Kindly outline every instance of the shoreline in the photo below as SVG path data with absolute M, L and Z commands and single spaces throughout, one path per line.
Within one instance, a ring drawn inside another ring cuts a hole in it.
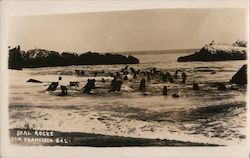
M 12 128 L 14 129 L 9 129 L 10 143 L 23 146 L 75 146 L 98 147 L 150 147 L 156 146 L 154 147 L 172 146 L 176 147 L 195 146 L 220 146 L 222 145 L 215 144 L 201 143 L 186 141 L 181 141 L 165 139 L 158 139 L 136 138 L 130 137 L 114 136 L 98 134 L 91 133 L 75 132 L 66 132 L 37 130 L 20 128 Z

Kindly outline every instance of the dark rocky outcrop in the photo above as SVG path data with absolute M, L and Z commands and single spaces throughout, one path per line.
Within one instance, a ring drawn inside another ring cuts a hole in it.
M 24 59 L 21 53 L 20 46 L 19 46 L 17 47 L 16 47 L 12 49 L 9 50 L 9 62 L 8 60 L 9 69 L 22 70 L 22 69 L 24 65 Z
M 25 63 L 24 67 L 32 68 L 34 67 L 38 67 L 55 66 L 59 66 L 60 64 L 60 56 L 58 52 L 53 51 L 49 51 L 41 49 L 33 49 L 35 50 L 30 50 L 26 52 L 23 53 L 23 58 L 24 56 Z
M 113 64 L 138 64 L 139 60 L 136 58 L 132 56 L 126 56 L 119 54 L 115 54 L 107 53 L 103 54 L 94 52 L 89 52 L 80 54 L 64 52 L 60 54 L 59 52 L 52 51 L 41 49 L 36 49 L 30 50 L 26 52 L 21 51 L 19 46 L 16 48 L 10 49 L 9 52 L 9 68 L 12 69 L 32 68 L 43 67 L 64 66 L 75 65 L 99 65 L 104 64 L 102 65 Z
M 224 83 L 218 82 L 216 83 L 215 84 L 218 90 L 224 91 L 227 90 L 226 85 Z
M 247 84 L 247 65 L 243 65 L 232 78 L 230 81 L 231 83 L 240 84 L 238 85 L 243 85 Z
M 234 44 L 232 45 L 220 44 L 216 44 L 212 43 L 209 45 L 207 45 L 203 47 L 200 51 L 190 55 L 181 57 L 178 58 L 178 62 L 198 61 L 217 61 L 236 60 L 246 60 L 246 54 L 247 50 L 246 47 L 242 47 L 246 45 L 239 45 Z

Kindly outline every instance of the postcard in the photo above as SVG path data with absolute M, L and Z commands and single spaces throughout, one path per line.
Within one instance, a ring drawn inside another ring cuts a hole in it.
M 1 26 L 3 35 L 1 41 L 1 153 L 3 157 L 133 157 L 249 157 L 248 134 L 248 86 L 247 82 L 249 37 L 249 1 L 223 1 L 219 2 L 209 1 L 200 2 L 194 1 L 50 1 L 1 1 Z

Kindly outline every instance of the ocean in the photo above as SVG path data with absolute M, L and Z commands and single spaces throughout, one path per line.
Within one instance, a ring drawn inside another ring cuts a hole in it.
M 215 82 L 228 82 L 231 78 L 247 61 L 242 60 L 234 61 L 198 62 L 177 62 L 178 57 L 193 53 L 191 50 L 172 50 L 167 51 L 155 51 L 125 53 L 137 57 L 141 63 L 127 66 L 142 70 L 148 70 L 152 68 L 173 74 L 178 70 L 184 71 L 187 75 L 187 81 L 184 85 L 180 83 L 181 77 L 181 72 L 175 84 L 164 83 L 159 79 L 152 79 L 146 82 L 146 93 L 138 91 L 140 80 L 140 76 L 136 79 L 131 78 L 122 84 L 121 92 L 109 93 L 108 90 L 112 78 L 107 75 L 111 72 L 119 71 L 127 65 L 93 65 L 53 67 L 36 68 L 30 69 L 26 68 L 21 71 L 13 70 L 9 70 L 9 128 L 29 128 L 41 130 L 52 130 L 66 132 L 81 132 L 140 138 L 153 138 L 185 141 L 217 144 L 222 145 L 232 145 L 245 144 L 247 131 L 246 126 L 246 87 L 240 87 L 236 85 L 226 84 L 227 90 L 221 91 L 212 85 Z M 58 96 L 60 90 L 53 92 L 47 92 L 46 89 L 51 82 L 56 81 L 60 75 L 66 85 L 70 81 L 79 81 L 81 87 L 71 87 L 68 91 L 69 95 L 64 97 Z M 86 84 L 88 79 L 96 79 L 96 88 L 92 94 L 82 94 L 82 87 Z M 192 85 L 195 81 L 201 86 L 199 91 L 192 90 Z M 74 71 L 77 70 L 84 70 L 85 76 L 77 76 Z M 25 82 L 31 78 L 42 81 L 44 83 L 35 83 Z M 162 92 L 164 84 L 168 89 L 168 95 L 163 97 Z M 175 98 L 170 95 L 177 93 L 181 97 Z M 106 79 L 105 83 L 101 82 L 101 78 Z M 97 72 L 97 76 L 93 75 Z

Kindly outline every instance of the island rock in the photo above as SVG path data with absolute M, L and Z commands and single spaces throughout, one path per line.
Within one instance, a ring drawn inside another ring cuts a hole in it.
M 106 53 L 88 52 L 80 54 L 74 53 L 65 52 L 61 53 L 55 51 L 51 51 L 42 49 L 35 49 L 29 50 L 26 52 L 20 50 L 20 45 L 16 48 L 10 49 L 9 52 L 9 68 L 12 69 L 32 68 L 43 67 L 64 66 L 75 65 L 102 65 L 123 64 L 139 64 L 139 60 L 131 55 L 127 56 L 119 54 L 113 53 Z
M 205 45 L 200 51 L 190 55 L 181 57 L 178 58 L 178 62 L 198 61 L 217 61 L 236 60 L 246 60 L 246 56 L 247 48 L 243 45 L 235 44 L 231 45 L 225 44 L 216 44 L 212 42 L 210 45 Z

